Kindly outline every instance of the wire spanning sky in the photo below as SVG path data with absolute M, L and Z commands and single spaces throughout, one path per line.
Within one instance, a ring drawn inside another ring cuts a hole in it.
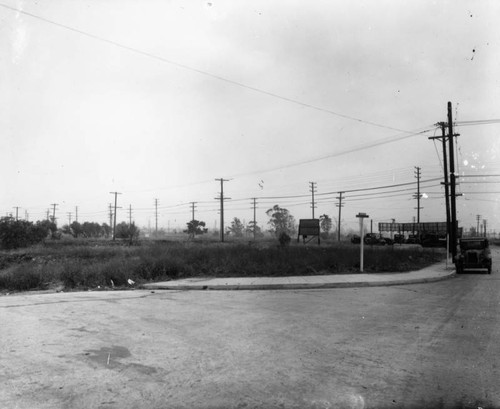
M 346 229 L 356 227 L 355 213 L 367 212 L 374 221 L 411 221 L 416 214 L 416 166 L 422 169 L 421 221 L 444 221 L 441 143 L 427 139 L 442 132 L 434 124 L 446 120 L 446 102 L 451 101 L 458 134 L 456 157 L 460 179 L 457 217 L 464 227 L 475 226 L 477 214 L 488 221 L 489 229 L 500 231 L 500 166 L 499 111 L 500 30 L 496 21 L 500 10 L 498 1 L 311 1 L 172 1 L 54 0 L 49 2 L 0 0 L 0 132 L 2 136 L 0 215 L 18 212 L 19 218 L 44 219 L 55 202 L 59 225 L 78 215 L 80 221 L 108 222 L 108 206 L 114 199 L 110 192 L 118 191 L 118 220 L 128 221 L 130 205 L 134 221 L 141 226 L 154 225 L 157 198 L 160 227 L 182 227 L 191 217 L 191 202 L 195 202 L 195 217 L 212 228 L 218 225 L 219 178 L 229 179 L 224 186 L 226 225 L 234 216 L 248 222 L 253 218 L 252 198 L 257 198 L 257 220 L 264 228 L 267 221 L 265 211 L 276 203 L 289 209 L 296 219 L 311 217 L 309 182 L 316 182 L 317 216 L 325 213 L 337 218 L 337 192 L 345 192 L 342 219 Z

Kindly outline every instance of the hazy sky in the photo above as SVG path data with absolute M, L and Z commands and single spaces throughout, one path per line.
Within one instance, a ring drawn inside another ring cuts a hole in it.
M 326 213 L 337 218 L 335 192 L 415 182 L 406 186 L 346 193 L 342 217 L 345 228 L 357 228 L 356 214 L 363 210 L 376 222 L 391 220 L 409 223 L 416 214 L 416 191 L 415 166 L 421 167 L 423 193 L 421 221 L 445 221 L 443 192 L 436 178 L 442 177 L 440 141 L 434 143 L 427 137 L 441 134 L 433 124 L 446 120 L 447 101 L 451 101 L 458 127 L 457 167 L 463 178 L 458 190 L 465 195 L 458 198 L 458 219 L 464 227 L 476 226 L 476 214 L 488 220 L 488 228 L 500 232 L 500 175 L 500 156 L 499 123 L 466 125 L 466 121 L 500 119 L 500 56 L 499 1 L 299 1 L 89 0 L 13 1 L 0 0 L 0 132 L 2 136 L 0 215 L 17 212 L 33 220 L 44 219 L 52 203 L 58 203 L 56 214 L 61 226 L 78 205 L 78 221 L 106 222 L 112 191 L 118 191 L 118 221 L 128 220 L 129 204 L 134 221 L 141 226 L 154 225 L 156 198 L 159 204 L 159 227 L 184 226 L 191 217 L 190 202 L 197 202 L 195 218 L 206 221 L 210 229 L 218 223 L 219 178 L 232 179 L 224 184 L 226 226 L 234 216 L 246 221 L 252 220 L 251 198 L 257 198 L 259 224 L 267 223 L 266 210 L 276 203 L 289 209 L 296 219 L 311 217 L 309 182 L 316 182 L 318 205 L 315 216 Z

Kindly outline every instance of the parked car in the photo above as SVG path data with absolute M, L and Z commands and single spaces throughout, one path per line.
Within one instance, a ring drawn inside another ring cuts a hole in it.
M 420 244 L 420 239 L 418 235 L 416 235 L 412 234 L 411 236 L 410 234 L 406 240 L 406 244 Z
M 381 237 L 381 239 L 382 239 L 386 242 L 384 243 L 388 245 L 392 245 L 394 244 L 394 240 L 390 238 L 386 237 Z
M 385 239 L 379 235 L 375 233 L 367 233 L 364 238 L 364 243 L 368 245 L 385 245 L 387 244 Z
M 394 234 L 394 240 L 393 238 L 394 243 L 401 244 L 403 244 L 405 242 L 405 238 L 403 234 Z
M 485 269 L 487 270 L 488 274 L 491 274 L 492 265 L 491 252 L 489 246 L 489 241 L 485 238 L 463 238 L 465 239 L 460 239 L 459 244 L 460 251 L 457 255 L 455 261 L 456 269 L 457 273 L 462 273 L 466 270 Z
M 360 244 L 361 240 L 359 235 L 353 235 L 351 238 L 351 243 L 356 244 Z

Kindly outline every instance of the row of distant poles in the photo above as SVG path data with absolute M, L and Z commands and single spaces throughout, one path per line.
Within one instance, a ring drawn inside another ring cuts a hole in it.
M 460 135 L 453 133 L 452 106 L 451 102 L 448 102 L 448 122 L 438 122 L 436 125 L 441 127 L 442 135 L 440 136 L 429 137 L 429 139 L 438 139 L 442 140 L 443 154 L 444 182 L 445 192 L 446 214 L 447 232 L 451 245 L 448 251 L 451 253 L 452 257 L 456 257 L 457 227 L 456 200 L 456 183 L 454 149 L 454 145 L 453 138 Z M 230 181 L 230 179 L 218 178 L 214 180 L 221 182 L 220 183 L 221 188 L 219 197 L 214 198 L 220 201 L 220 236 L 221 242 L 224 242 L 224 201 L 231 199 L 228 197 L 224 197 L 224 182 Z M 114 213 L 110 203 L 110 225 L 113 224 L 113 239 L 115 239 L 117 206 L 117 197 L 121 192 L 110 192 L 114 197 Z M 342 202 L 345 192 L 338 192 L 336 207 L 339 209 L 338 219 L 337 238 L 340 242 L 340 232 L 341 210 L 344 205 Z M 421 176 L 419 167 L 416 167 L 415 175 L 417 179 L 417 193 L 415 197 L 417 200 L 417 223 L 420 223 L 420 199 L 419 184 Z M 312 218 L 315 218 L 315 195 L 317 187 L 316 182 L 309 182 L 312 196 Z M 254 226 L 254 235 L 256 227 L 256 216 L 257 198 L 253 198 Z M 359 213 L 356 217 L 360 218 L 360 226 L 362 226 L 363 219 L 367 217 L 366 213 Z M 157 231 L 158 218 L 157 217 L 158 199 L 155 199 L 156 219 L 155 223 Z M 55 220 L 55 211 L 58 204 L 52 204 L 53 208 L 53 214 L 52 219 Z M 195 202 L 191 202 L 193 221 L 194 217 Z M 448 143 L 449 168 L 446 150 L 447 143 Z M 76 220 L 78 220 L 78 208 L 76 208 Z M 16 220 L 18 215 L 17 214 L 18 208 L 16 208 Z M 71 212 L 69 214 L 70 219 L 71 221 Z

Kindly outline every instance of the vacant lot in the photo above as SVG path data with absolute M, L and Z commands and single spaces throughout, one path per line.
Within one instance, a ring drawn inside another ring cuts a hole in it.
M 325 244 L 321 246 L 296 244 L 280 247 L 274 242 L 215 243 L 211 242 L 144 241 L 132 246 L 104 241 L 55 241 L 27 249 L 0 252 L 0 291 L 18 291 L 54 288 L 79 289 L 119 287 L 141 284 L 145 282 L 201 276 L 211 277 L 278 276 L 357 273 L 359 269 L 359 246 L 350 244 Z M 395 246 L 375 247 L 365 246 L 364 272 L 402 272 L 420 269 L 443 259 L 444 251 L 440 249 L 423 249 L 417 246 Z

